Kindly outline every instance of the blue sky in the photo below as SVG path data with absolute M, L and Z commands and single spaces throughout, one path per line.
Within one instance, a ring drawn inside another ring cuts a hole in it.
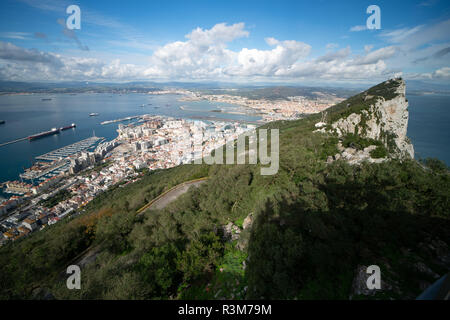
M 193 0 L 175 1 L 140 1 L 2 0 L 0 10 L 0 80 L 35 81 L 92 80 L 105 81 L 155 80 L 206 81 L 262 81 L 306 83 L 353 83 L 378 81 L 401 73 L 405 78 L 450 83 L 450 3 L 444 0 L 392 1 L 245 1 L 197 1 Z M 81 8 L 81 30 L 69 30 L 65 28 L 66 8 L 73 3 Z M 366 30 L 367 8 L 371 4 L 379 5 L 381 13 L 381 30 Z

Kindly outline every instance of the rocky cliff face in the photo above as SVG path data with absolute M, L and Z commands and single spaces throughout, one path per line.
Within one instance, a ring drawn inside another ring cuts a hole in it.
M 389 151 L 389 156 L 399 158 L 414 158 L 414 152 L 413 147 L 407 136 L 408 116 L 408 103 L 405 97 L 405 92 L 406 88 L 404 80 L 400 79 L 391 79 L 362 93 L 359 99 L 355 104 L 367 105 L 367 107 L 354 108 L 357 110 L 331 123 L 331 129 L 330 126 L 319 129 L 320 132 L 331 131 L 336 132 L 340 138 L 352 133 L 363 138 L 381 141 Z M 348 104 L 347 108 L 353 107 Z

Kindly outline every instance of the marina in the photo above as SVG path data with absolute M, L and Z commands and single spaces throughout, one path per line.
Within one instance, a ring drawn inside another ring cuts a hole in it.
M 31 181 L 35 184 L 56 176 L 68 171 L 70 166 L 70 161 L 69 157 L 74 155 L 80 152 L 92 149 L 100 142 L 104 140 L 104 138 L 94 136 L 55 150 L 39 156 L 34 159 L 48 161 L 46 162 L 36 162 L 32 168 L 25 170 L 26 171 L 18 176 L 23 179 Z
M 42 155 L 35 157 L 39 160 L 54 161 L 60 159 L 66 158 L 79 152 L 87 150 L 91 148 L 96 145 L 99 140 L 104 140 L 104 138 L 94 136 L 80 141 L 75 143 L 55 150 Z
M 27 170 L 23 173 L 19 175 L 22 179 L 33 181 L 33 183 L 43 181 L 54 176 L 56 176 L 62 172 L 66 171 L 67 170 L 69 165 L 70 165 L 70 161 L 66 159 L 64 159 L 54 163 L 48 167 L 44 170 L 40 171 L 34 170 Z

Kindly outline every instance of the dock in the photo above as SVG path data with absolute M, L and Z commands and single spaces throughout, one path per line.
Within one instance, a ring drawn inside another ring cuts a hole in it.
M 55 176 L 64 171 L 69 167 L 70 161 L 68 160 L 61 160 L 59 161 L 58 161 L 48 168 L 42 171 L 27 171 L 21 174 L 20 175 L 21 178 L 28 180 L 32 180 L 43 181 L 50 177 Z
M 26 137 L 22 138 L 11 141 L 3 143 L 0 144 L 0 147 L 15 143 L 29 139 L 27 138 L 29 137 Z
M 77 142 L 36 157 L 36 159 L 41 160 L 50 161 L 50 166 L 41 171 L 39 170 L 28 170 L 21 174 L 20 175 L 21 178 L 32 181 L 37 182 L 43 181 L 47 179 L 58 175 L 69 170 L 70 165 L 70 161 L 69 157 L 78 153 L 78 152 L 85 151 L 96 146 L 97 142 L 104 140 L 104 138 L 94 136 Z
M 101 122 L 101 125 L 104 125 L 119 122 L 131 120 L 141 118 L 142 116 L 143 115 L 140 115 L 136 116 L 131 116 L 114 120 L 109 120 Z
M 105 139 L 98 137 L 92 137 L 85 139 L 75 143 L 55 150 L 39 156 L 35 157 L 36 159 L 40 160 L 53 161 L 66 158 L 79 152 L 84 151 L 92 147 L 100 140 Z

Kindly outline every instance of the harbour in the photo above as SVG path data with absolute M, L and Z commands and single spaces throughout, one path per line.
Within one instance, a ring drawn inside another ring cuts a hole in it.
M 88 138 L 72 144 L 52 151 L 36 157 L 35 158 L 39 160 L 54 161 L 62 158 L 66 158 L 71 156 L 79 152 L 87 150 L 91 148 L 97 144 L 100 140 L 104 140 L 104 138 L 94 136 L 89 138 Z
M 70 157 L 80 152 L 92 150 L 94 148 L 106 138 L 93 136 L 63 147 L 35 157 L 36 160 L 46 161 L 48 162 L 38 162 L 31 168 L 24 171 L 26 172 L 19 174 L 20 178 L 31 181 L 34 183 L 45 180 L 58 175 L 61 173 L 68 171 L 70 163 Z

